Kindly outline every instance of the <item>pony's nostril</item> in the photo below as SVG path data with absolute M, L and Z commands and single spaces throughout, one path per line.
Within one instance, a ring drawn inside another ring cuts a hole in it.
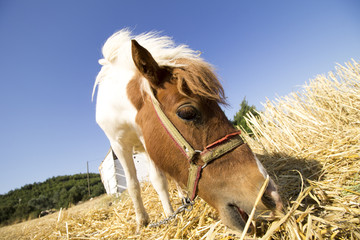
M 277 191 L 277 188 L 274 182 L 270 179 L 270 181 L 261 199 L 264 205 L 270 209 L 273 210 L 278 209 L 279 211 L 282 207 L 282 202 L 280 197 Z
M 276 204 L 275 200 L 271 195 L 270 193 L 266 192 L 265 192 L 261 199 L 264 205 L 270 209 L 275 209 L 277 204 Z

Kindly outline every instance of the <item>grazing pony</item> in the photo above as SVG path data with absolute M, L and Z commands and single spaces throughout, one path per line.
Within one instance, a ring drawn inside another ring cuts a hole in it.
M 232 229 L 242 231 L 260 189 L 268 174 L 246 143 L 243 143 L 237 131 L 227 119 L 219 104 L 225 104 L 224 91 L 211 66 L 199 57 L 197 53 L 184 45 L 175 46 L 171 38 L 151 33 L 132 36 L 130 31 L 124 29 L 109 37 L 102 49 L 104 58 L 98 61 L 103 66 L 96 79 L 93 96 L 97 85 L 96 120 L 107 136 L 112 148 L 122 165 L 126 176 L 128 191 L 134 205 L 138 226 L 145 226 L 150 222 L 142 201 L 140 188 L 132 156 L 134 149 L 145 152 L 149 160 L 149 177 L 162 203 L 165 214 L 169 216 L 174 212 L 170 203 L 165 173 L 172 178 L 181 186 L 188 186 L 188 195 L 192 201 L 197 194 L 218 211 L 223 222 Z M 263 210 L 281 209 L 282 205 L 275 183 L 271 179 L 256 209 Z

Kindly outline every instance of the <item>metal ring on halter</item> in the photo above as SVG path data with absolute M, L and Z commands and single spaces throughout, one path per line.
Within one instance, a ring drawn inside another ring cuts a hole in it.
M 183 206 L 193 205 L 194 203 L 194 201 L 191 201 L 189 197 L 183 197 L 181 200 Z
M 181 199 L 183 205 L 180 207 L 184 207 L 182 208 L 187 211 L 191 211 L 193 209 L 194 201 L 191 201 L 190 198 L 186 197 L 183 197 L 182 200 Z
M 208 164 L 208 162 L 206 162 L 202 167 L 203 170 Z

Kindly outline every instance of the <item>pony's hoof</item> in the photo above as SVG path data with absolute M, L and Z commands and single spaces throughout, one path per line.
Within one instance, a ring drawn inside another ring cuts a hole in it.
M 137 225 L 136 232 L 135 230 L 135 235 L 140 235 L 141 233 L 141 226 Z
M 138 235 L 142 234 L 141 233 L 141 230 L 142 228 L 147 226 L 149 223 L 149 218 L 146 219 L 145 218 L 142 222 L 141 220 L 141 223 L 138 223 L 137 226 L 135 234 Z
M 144 215 L 139 218 L 137 222 L 138 222 L 138 228 L 144 227 L 148 225 L 150 221 L 149 215 L 146 213 Z

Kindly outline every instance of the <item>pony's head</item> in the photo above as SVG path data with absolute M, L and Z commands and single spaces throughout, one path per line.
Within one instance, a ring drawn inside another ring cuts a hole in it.
M 149 51 L 133 40 L 132 45 L 132 57 L 138 72 L 128 85 L 128 96 L 138 111 L 136 119 L 137 123 L 141 128 L 148 153 L 157 166 L 181 184 L 186 185 L 188 174 L 189 162 L 167 131 L 158 117 L 151 102 L 151 97 L 155 97 L 160 104 L 163 112 L 194 150 L 202 150 L 210 144 L 227 135 L 236 131 L 223 112 L 219 105 L 225 103 L 224 92 L 210 65 L 199 58 L 181 58 L 172 60 L 172 65 L 159 65 L 154 59 Z M 235 230 L 242 230 L 252 209 L 256 198 L 268 174 L 246 143 L 244 143 L 209 163 L 203 170 L 198 185 L 197 194 L 218 211 L 222 220 L 226 225 Z M 282 205 L 276 186 L 271 179 L 262 198 L 262 200 L 257 207 L 258 211 L 281 209 Z M 201 164 L 200 160 L 197 164 Z

